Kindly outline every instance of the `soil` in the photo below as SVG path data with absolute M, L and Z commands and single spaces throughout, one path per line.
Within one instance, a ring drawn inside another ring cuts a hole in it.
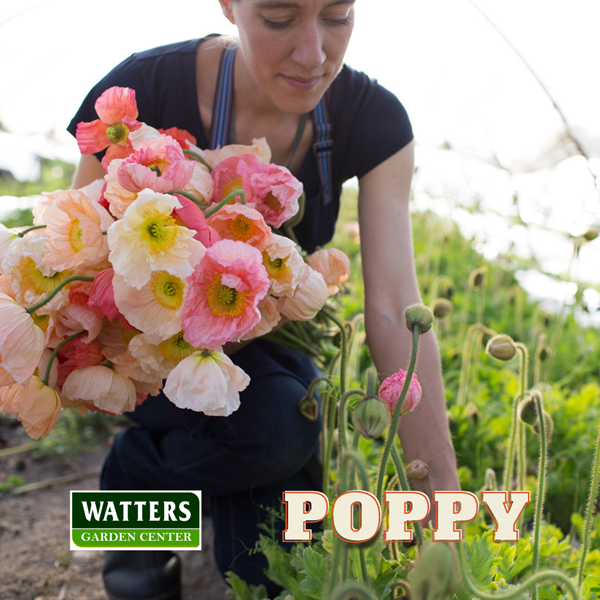
M 0 600 L 107 600 L 101 580 L 104 552 L 69 551 L 69 490 L 97 490 L 100 468 L 111 443 L 109 438 L 92 451 L 75 455 L 67 464 L 57 458 L 35 458 L 35 453 L 27 451 L 0 458 L 0 483 L 6 482 L 10 476 L 19 477 L 27 484 L 80 474 L 85 476 L 74 483 L 64 483 L 19 495 L 8 492 L 0 494 Z M 212 545 L 212 529 L 210 518 L 203 516 L 202 551 L 181 552 L 183 571 L 183 600 L 225 600 L 227 588 L 214 564 Z M 0 450 L 31 442 L 20 424 L 13 419 L 0 416 Z

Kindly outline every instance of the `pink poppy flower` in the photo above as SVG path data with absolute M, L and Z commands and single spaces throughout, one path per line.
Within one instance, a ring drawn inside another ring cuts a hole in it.
M 255 156 L 246 154 L 242 154 L 228 158 L 218 163 L 212 171 L 212 175 L 214 183 L 213 203 L 218 203 L 235 190 L 242 189 L 245 193 L 245 199 L 247 203 L 254 202 L 253 189 L 250 184 L 250 174 L 257 170 L 260 164 Z M 231 204 L 240 202 L 239 196 L 232 199 Z
M 326 283 L 322 275 L 318 272 L 306 265 L 302 278 L 298 284 L 294 293 L 291 297 L 285 298 L 281 310 L 282 314 L 291 320 L 296 320 L 307 321 L 313 319 L 316 315 L 323 307 L 327 301 L 328 296 Z
M 186 408 L 212 416 L 228 416 L 238 409 L 240 404 L 239 393 L 248 386 L 250 379 L 242 369 L 233 364 L 226 355 L 218 351 L 203 351 L 194 353 L 180 362 L 170 373 L 163 390 L 166 396 L 177 406 L 181 408 Z
M 167 129 L 159 128 L 158 131 L 162 134 L 171 137 L 178 142 L 183 149 L 189 149 L 190 145 L 195 145 L 197 142 L 196 138 L 189 132 L 186 130 L 175 127 L 172 127 Z
M 138 145 L 129 156 L 122 161 L 117 171 L 117 177 L 121 186 L 130 192 L 137 193 L 147 188 L 160 193 L 166 193 L 183 188 L 191 179 L 194 169 L 194 164 L 186 159 L 180 145 L 169 136 L 163 136 L 159 138 L 145 141 Z
M 47 265 L 58 271 L 83 267 L 95 267 L 107 259 L 109 248 L 104 233 L 114 221 L 110 214 L 97 203 L 92 201 L 80 191 L 74 191 L 59 191 L 47 195 L 52 198 L 52 202 L 47 208 L 44 214 L 44 221 L 46 225 L 45 234 L 47 238 L 44 259 Z
M 350 274 L 350 261 L 346 254 L 340 250 L 333 248 L 329 248 L 316 251 L 309 257 L 308 262 L 309 266 L 322 274 L 327 285 L 329 295 L 335 295 L 339 290 L 339 286 L 348 281 Z
M 270 240 L 272 233 L 261 214 L 256 210 L 246 205 L 238 204 L 224 205 L 220 210 L 210 217 L 207 222 L 218 232 L 222 239 L 238 240 L 260 248 Z
M 278 228 L 297 213 L 299 209 L 298 201 L 303 191 L 302 183 L 292 175 L 287 168 L 267 162 L 251 172 L 249 168 L 242 164 L 239 169 L 244 179 L 248 179 L 252 192 L 252 201 L 256 203 L 255 207 L 264 217 L 268 224 Z
M 258 302 L 267 295 L 270 285 L 268 275 L 263 265 L 260 251 L 249 245 L 239 241 L 221 240 L 207 250 L 205 256 L 187 282 L 188 290 L 183 309 L 183 328 L 186 340 L 195 347 L 213 349 L 231 340 L 238 340 L 255 326 L 260 319 L 260 313 L 257 308 Z
M 45 346 L 45 336 L 43 332 L 34 322 L 33 318 L 9 296 L 0 293 L 0 366 L 14 378 L 17 383 L 24 384 L 29 380 L 36 370 Z
M 378 395 L 386 405 L 390 413 L 393 414 L 405 383 L 407 372 L 401 369 L 397 372 L 384 380 L 379 389 Z M 415 373 L 413 373 L 409 388 L 401 407 L 401 415 L 405 414 L 414 410 L 421 400 L 422 390 Z
M 92 285 L 92 290 L 87 303 L 88 307 L 100 316 L 106 316 L 110 322 L 118 318 L 121 325 L 128 329 L 135 329 L 127 320 L 117 307 L 115 301 L 113 284 L 114 270 L 110 268 L 102 271 L 96 276 Z
M 58 355 L 58 378 L 57 385 L 61 389 L 69 374 L 76 369 L 97 365 L 101 364 L 105 359 L 101 352 L 101 348 L 98 340 L 93 340 L 87 343 L 81 338 L 76 338 L 61 348 Z
M 179 201 L 182 207 L 174 209 L 172 215 L 175 220 L 176 224 L 196 231 L 194 238 L 208 248 L 218 241 L 222 239 L 216 230 L 208 224 L 201 209 L 191 200 L 179 194 L 174 195 Z
M 79 123 L 77 127 L 76 136 L 79 147 L 82 154 L 92 154 L 108 148 L 107 152 L 102 160 L 102 165 L 106 171 L 109 162 L 116 158 L 124 158 L 130 154 L 132 147 L 128 139 L 129 132 L 137 129 L 142 125 L 136 120 L 138 113 L 134 90 L 115 86 L 105 91 L 96 101 L 95 106 L 99 119 L 88 123 Z

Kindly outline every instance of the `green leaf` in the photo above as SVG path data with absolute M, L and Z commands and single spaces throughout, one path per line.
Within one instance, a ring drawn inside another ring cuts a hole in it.
M 323 533 L 322 540 L 322 544 L 325 551 L 333 556 L 334 548 L 334 535 L 332 530 L 327 530 Z
M 329 567 L 327 558 L 309 547 L 299 548 L 290 563 L 300 571 L 306 574 L 306 578 L 300 582 L 300 589 L 307 595 L 314 598 L 324 598 L 328 576 Z
M 501 562 L 497 557 L 499 545 L 493 542 L 493 531 L 490 530 L 481 536 L 475 536 L 471 542 L 466 541 L 466 553 L 469 570 L 475 582 L 481 587 L 487 590 L 492 580 L 492 575 L 496 568 L 496 563 Z
M 502 579 L 509 580 L 511 567 L 513 566 L 516 553 L 516 545 L 513 543 L 502 543 L 499 548 L 498 555 L 499 560 L 495 565 L 494 579 L 497 580 Z
M 265 586 L 261 584 L 260 586 L 249 585 L 233 572 L 229 570 L 226 574 L 226 580 L 231 589 L 227 591 L 228 596 L 236 600 L 263 600 L 268 597 L 268 596 Z
M 384 599 L 391 590 L 389 585 L 399 571 L 403 570 L 399 564 L 395 561 L 391 562 L 382 557 L 379 574 L 372 583 L 371 586 L 372 591 L 377 598 Z
M 533 557 L 533 553 L 532 544 L 530 539 L 521 539 L 517 542 L 516 551 L 516 558 L 510 570 L 509 577 L 505 579 L 509 582 L 531 564 Z

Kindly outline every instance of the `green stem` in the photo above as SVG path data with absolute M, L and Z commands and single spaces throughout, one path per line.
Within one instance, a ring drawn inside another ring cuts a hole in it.
M 586 510 L 586 519 L 583 533 L 582 548 L 582 553 L 579 566 L 577 580 L 577 585 L 580 592 L 584 574 L 584 569 L 587 553 L 589 548 L 593 519 L 594 510 L 598 495 L 598 487 L 600 476 L 600 459 L 599 455 L 600 449 L 600 429 L 596 444 L 594 459 L 592 466 L 592 471 L 591 482 Z
M 84 330 L 68 337 L 57 345 L 57 346 L 52 353 L 48 362 L 44 379 L 43 382 L 47 387 L 49 380 L 51 371 L 51 367 L 53 362 L 61 348 L 73 340 L 87 332 Z
M 286 330 L 282 327 L 283 328 L 278 329 L 276 333 L 293 342 L 308 352 L 313 355 L 315 354 L 315 348 L 306 343 L 306 342 L 295 335 Z
M 326 309 L 322 308 L 321 313 L 336 324 L 340 330 L 341 340 L 341 352 L 340 375 L 340 392 L 343 396 L 346 386 L 347 354 L 347 332 L 344 324 Z
M 326 446 L 326 450 L 323 461 L 323 490 L 325 495 L 328 496 L 330 475 L 331 458 L 333 445 L 333 441 L 336 419 L 336 401 L 335 396 L 331 395 L 331 397 L 328 409 L 328 429 Z
M 212 172 L 212 168 L 210 166 L 203 157 L 198 154 L 197 153 L 190 150 L 183 150 L 184 154 L 193 158 L 198 162 L 199 162 L 205 166 L 209 171 L 210 172 Z
M 344 464 L 349 461 L 352 461 L 357 468 L 360 474 L 362 487 L 361 490 L 369 492 L 369 486 L 368 475 L 366 469 L 362 460 L 359 454 L 352 450 L 346 450 L 343 454 L 342 460 Z M 342 494 L 345 490 L 342 490 Z
M 342 566 L 341 581 L 345 583 L 348 579 L 349 557 L 349 547 L 345 543 L 342 547 Z
M 463 584 L 472 594 L 482 600 L 508 600 L 520 596 L 522 592 L 534 586 L 539 582 L 544 582 L 548 580 L 556 580 L 561 582 L 568 588 L 573 600 L 578 600 L 577 592 L 570 579 L 561 572 L 553 570 L 548 570 L 540 571 L 532 575 L 522 583 L 507 591 L 489 593 L 477 587 L 471 578 L 465 563 L 463 544 L 459 543 L 457 553 Z
M 51 293 L 43 300 L 31 307 L 25 310 L 30 314 L 34 313 L 37 310 L 42 307 L 49 302 L 55 297 L 57 293 L 67 285 L 75 281 L 82 281 L 93 282 L 95 278 L 94 277 L 90 277 L 74 275 L 67 278 L 57 285 Z
M 203 203 L 191 193 L 184 190 L 175 190 L 168 193 L 171 195 L 177 194 L 185 197 L 190 200 L 202 210 L 206 210 L 207 206 Z
M 301 222 L 304 216 L 305 208 L 305 193 L 303 192 L 299 199 L 299 208 L 297 213 L 290 219 L 284 223 L 283 227 L 284 231 L 288 238 L 292 239 L 296 244 L 300 245 L 298 241 L 296 236 L 293 231 L 293 228 Z
M 381 504 L 382 498 L 383 484 L 388 458 L 397 433 L 398 424 L 400 419 L 401 407 L 412 381 L 412 376 L 415 369 L 418 349 L 419 325 L 415 324 L 413 328 L 413 335 L 411 357 L 404 385 L 394 411 L 392 422 L 388 431 L 387 439 L 383 454 L 378 478 L 377 491 L 377 498 Z
M 515 441 L 517 429 L 519 422 L 517 414 L 518 414 L 518 408 L 520 395 L 518 392 L 513 399 L 512 415 L 510 432 L 509 436 L 509 440 L 505 462 L 505 467 L 503 483 L 503 489 L 508 492 L 510 491 L 510 485 L 512 477 L 512 472 L 514 463 Z
M 392 445 L 392 458 L 395 465 L 400 486 L 403 491 L 409 491 L 410 489 L 406 476 L 403 463 L 400 455 L 395 445 Z M 422 529 L 419 522 L 414 522 L 413 526 L 417 537 L 419 550 L 421 549 L 424 543 Z
M 31 231 L 48 227 L 45 225 L 36 225 L 38 226 L 33 226 L 26 229 L 18 233 L 18 237 L 23 237 L 28 233 Z
M 547 461 L 547 447 L 546 430 L 543 409 L 543 403 L 541 394 L 535 394 L 536 405 L 538 414 L 539 431 L 540 441 L 540 451 L 536 497 L 536 501 L 534 515 L 534 538 L 533 549 L 532 570 L 534 574 L 539 570 L 541 530 L 541 519 L 543 508 L 545 493 L 546 459 Z M 538 595 L 537 584 L 532 589 L 532 600 L 538 600 Z
M 518 454 L 517 458 L 519 490 L 525 490 L 527 462 L 526 451 L 526 433 L 525 424 L 519 422 L 518 445 Z M 519 397 L 519 403 L 524 399 L 527 387 L 528 379 L 528 351 L 526 346 L 521 343 L 516 343 L 515 345 L 520 353 L 520 360 Z
M 341 540 L 335 535 L 334 542 L 334 549 L 333 553 L 330 578 L 328 588 L 327 598 L 331 597 L 334 589 L 337 582 L 338 572 L 340 560 L 340 552 L 342 544 Z
M 334 590 L 330 588 L 329 592 L 326 597 L 331 600 L 347 600 L 351 598 L 354 600 L 376 600 L 376 598 L 368 588 L 358 582 L 354 582 L 347 584 L 343 584 Z
M 205 213 L 205 218 L 207 219 L 214 214 L 219 210 L 226 204 L 231 200 L 237 196 L 241 196 L 241 204 L 246 204 L 246 199 L 244 190 L 240 188 L 235 190 L 226 196 L 218 203 L 212 208 Z
M 341 457 L 343 451 L 348 449 L 348 444 L 346 434 L 346 405 L 349 398 L 355 395 L 364 397 L 364 391 L 359 389 L 355 389 L 347 392 L 343 395 L 340 401 L 339 418 L 339 424 L 338 428 L 339 434 L 339 456 Z
M 369 584 L 369 580 L 366 559 L 364 546 L 360 545 L 358 549 L 360 557 L 360 561 L 362 574 L 362 579 L 367 586 Z
M 373 396 L 377 394 L 377 378 L 378 378 L 376 369 L 370 366 L 367 370 L 366 393 L 369 396 Z

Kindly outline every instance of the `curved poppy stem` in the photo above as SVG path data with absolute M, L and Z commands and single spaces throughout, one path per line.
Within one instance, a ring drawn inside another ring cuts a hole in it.
M 31 307 L 26 309 L 27 313 L 31 314 L 49 302 L 55 297 L 57 293 L 67 285 L 75 281 L 82 281 L 93 282 L 95 278 L 84 276 L 74 275 L 69 277 L 64 280 L 43 300 Z
M 18 237 L 23 237 L 28 233 L 31 231 L 48 227 L 45 225 L 36 225 L 38 226 L 33 226 L 26 229 L 18 233 Z
M 241 196 L 241 204 L 246 205 L 246 198 L 244 190 L 240 188 L 235 190 L 226 196 L 217 204 L 212 208 L 205 213 L 205 218 L 209 219 L 208 218 L 217 212 L 226 204 L 237 196 Z
M 207 168 L 209 172 L 212 172 L 212 169 L 206 160 L 201 156 L 197 153 L 190 150 L 183 150 L 184 155 L 188 156 L 192 158 L 196 161 L 202 164 Z
M 180 195 L 190 200 L 199 207 L 203 211 L 207 209 L 208 207 L 192 194 L 189 192 L 182 190 L 175 190 L 167 193 L 171 195 Z
M 48 362 L 45 375 L 43 382 L 46 385 L 48 385 L 51 369 L 53 362 L 61 348 L 73 340 L 87 332 L 85 330 L 70 336 L 58 344 L 52 353 Z

